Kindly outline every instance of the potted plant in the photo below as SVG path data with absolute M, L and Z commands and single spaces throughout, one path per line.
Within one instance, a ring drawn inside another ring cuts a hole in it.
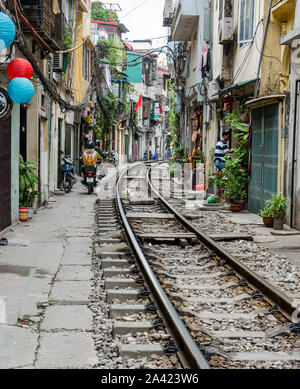
M 273 227 L 276 230 L 282 230 L 283 228 L 283 221 L 286 214 L 288 202 L 287 198 L 285 198 L 281 193 L 277 195 L 273 194 L 271 201 L 270 199 L 271 208 L 274 214 L 274 218 Z
M 34 208 L 34 206 L 37 196 L 41 195 L 41 193 L 34 190 L 33 189 L 30 193 L 29 191 L 28 200 L 29 206 L 28 219 L 31 220 L 33 216 Z
M 248 186 L 249 178 L 246 170 L 242 169 L 243 160 L 236 155 L 235 154 L 235 158 L 228 159 L 225 165 L 224 174 L 224 181 L 225 195 L 231 203 L 230 211 L 240 211 L 244 208 L 246 200 L 248 190 Z
M 261 210 L 260 215 L 263 219 L 264 225 L 267 227 L 273 227 L 273 223 L 274 213 L 272 207 L 272 202 L 269 200 L 268 200 L 263 210 Z
M 25 162 L 22 156 L 20 154 L 19 159 L 19 220 L 22 222 L 26 222 L 28 219 L 29 208 L 32 206 L 38 193 L 35 191 L 35 187 L 38 181 L 38 178 L 35 173 L 34 173 L 36 169 L 32 166 L 35 162 L 31 161 Z
M 214 176 L 209 177 L 209 183 L 214 183 L 219 192 L 219 196 L 223 201 L 225 197 L 225 195 L 224 197 L 225 187 L 224 178 L 224 174 L 222 171 L 218 171 Z

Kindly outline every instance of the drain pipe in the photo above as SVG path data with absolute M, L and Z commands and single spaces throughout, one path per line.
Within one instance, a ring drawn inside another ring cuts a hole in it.
M 265 41 L 268 27 L 270 19 L 272 4 L 273 0 L 270 0 L 269 5 L 268 14 L 264 30 L 264 34 L 260 56 L 257 74 L 257 78 L 255 87 L 254 98 L 257 98 L 258 91 L 259 85 L 259 78 L 261 67 L 262 60 L 264 47 L 265 45 Z
M 294 113 L 293 134 L 293 144 L 292 159 L 291 180 L 291 210 L 290 212 L 291 226 L 293 226 L 294 218 L 294 180 L 295 168 L 296 158 L 295 160 L 296 154 L 296 141 L 297 121 L 297 113 L 298 105 L 299 87 L 300 79 L 296 79 L 295 84 L 295 92 L 294 109 Z

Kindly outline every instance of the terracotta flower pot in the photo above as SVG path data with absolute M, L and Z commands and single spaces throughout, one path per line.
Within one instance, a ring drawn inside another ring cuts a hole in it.
M 28 216 L 29 208 L 21 207 L 19 209 L 19 220 L 22 222 L 27 222 L 28 220 Z
M 274 221 L 272 216 L 265 216 L 261 217 L 263 218 L 264 225 L 267 227 L 273 227 L 273 221 Z

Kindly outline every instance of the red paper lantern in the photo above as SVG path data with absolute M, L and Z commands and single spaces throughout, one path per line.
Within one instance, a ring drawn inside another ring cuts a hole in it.
M 31 79 L 33 75 L 33 70 L 32 66 L 28 60 L 20 58 L 16 58 L 10 62 L 7 68 L 7 73 L 10 79 L 12 80 L 15 78 L 24 78 Z

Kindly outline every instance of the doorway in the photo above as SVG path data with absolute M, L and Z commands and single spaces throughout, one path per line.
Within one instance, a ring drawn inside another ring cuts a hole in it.
M 253 126 L 252 135 L 252 150 L 251 173 L 251 177 L 249 189 L 249 210 L 252 212 L 258 212 L 264 208 L 265 202 L 271 198 L 273 193 L 277 194 L 278 186 L 278 147 L 279 125 L 279 105 L 277 104 L 270 105 L 258 108 L 252 110 L 252 122 Z
M 0 187 L 0 231 L 1 231 L 8 227 L 11 223 L 11 119 L 10 117 L 5 120 L 0 122 Z

